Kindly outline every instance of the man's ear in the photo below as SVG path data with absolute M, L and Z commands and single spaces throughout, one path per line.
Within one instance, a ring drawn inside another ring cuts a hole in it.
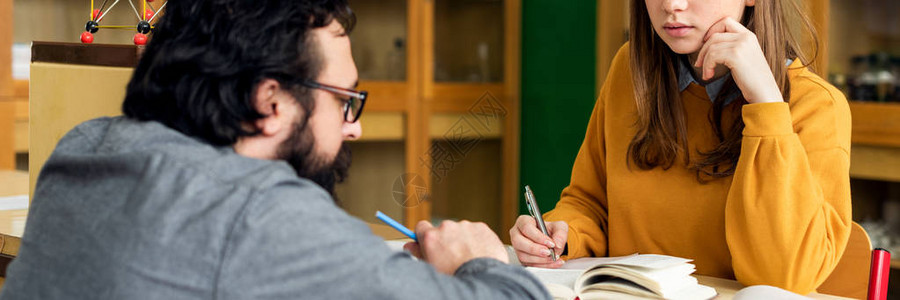
M 263 79 L 257 86 L 253 95 L 253 104 L 255 109 L 262 115 L 268 116 L 274 113 L 275 97 L 275 93 L 280 90 L 280 85 L 278 81 L 271 79 Z
M 257 112 L 265 117 L 255 121 L 255 125 L 262 135 L 271 136 L 278 132 L 280 128 L 278 105 L 280 105 L 277 95 L 281 89 L 279 81 L 271 79 L 263 79 L 257 86 L 252 96 L 253 105 Z

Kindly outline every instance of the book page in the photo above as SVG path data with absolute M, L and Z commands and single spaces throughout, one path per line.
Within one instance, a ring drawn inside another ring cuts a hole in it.
M 714 288 L 703 285 L 698 284 L 686 288 L 674 293 L 666 294 L 664 298 L 675 300 L 699 300 L 712 299 L 717 297 L 718 293 Z M 751 298 L 754 299 L 760 299 L 773 300 L 773 298 Z
M 619 265 L 631 266 L 655 269 L 659 269 L 666 268 L 689 262 L 693 260 L 666 255 L 648 254 L 644 254 L 642 255 L 635 255 L 627 256 L 622 259 L 614 261 L 614 264 Z
M 562 285 L 551 283 L 545 285 L 546 290 L 547 289 L 553 300 L 575 300 L 577 295 L 575 293 L 571 288 Z
M 409 241 L 405 240 L 388 240 L 384 242 L 386 243 L 386 244 L 392 251 L 399 252 L 404 252 L 403 246 Z
M 576 281 L 582 274 L 584 270 L 560 269 L 552 269 L 532 267 L 526 267 L 526 269 L 538 278 L 540 282 L 544 283 L 545 285 L 549 283 L 558 284 L 568 287 L 570 290 L 574 286 Z
M 540 282 L 544 284 L 545 287 L 553 298 L 555 300 L 567 300 L 574 299 L 576 295 L 572 288 L 577 280 L 583 272 L 583 270 L 559 269 L 553 269 L 530 267 L 526 267 L 527 270 L 537 277 Z
M 607 277 L 617 278 L 626 280 L 662 295 L 676 291 L 686 286 L 690 286 L 697 285 L 697 279 L 689 275 L 694 271 L 693 265 L 685 264 L 672 267 L 668 269 L 650 269 L 628 266 L 614 265 L 605 265 L 596 267 L 585 272 L 576 284 L 575 289 L 579 290 L 581 286 L 591 286 L 600 281 L 605 281 Z
M 578 295 L 580 300 L 646 300 L 649 298 L 618 292 L 613 291 L 595 290 L 589 290 L 591 291 L 584 292 Z M 649 299 L 655 299 L 654 297 Z
M 578 293 L 583 294 L 592 291 L 607 291 L 633 295 L 635 296 L 651 298 L 659 298 L 658 294 L 635 282 L 620 278 L 611 277 L 599 282 L 590 283 L 588 286 L 575 286 Z
M 637 254 L 633 254 L 628 256 L 610 257 L 584 257 L 570 260 L 565 262 L 561 269 L 586 270 L 593 267 L 600 265 L 609 264 L 628 258 L 638 255 Z

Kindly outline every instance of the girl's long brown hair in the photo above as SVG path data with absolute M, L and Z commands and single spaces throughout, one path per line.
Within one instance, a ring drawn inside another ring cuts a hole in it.
M 744 101 L 740 96 L 729 105 L 720 99 L 731 92 L 740 92 L 732 79 L 728 79 L 709 115 L 711 125 L 720 143 L 713 149 L 697 149 L 698 159 L 692 163 L 687 145 L 686 121 L 677 81 L 677 65 L 684 57 L 673 52 L 657 34 L 653 28 L 644 0 L 631 0 L 630 56 L 633 86 L 637 109 L 636 134 L 629 145 L 628 154 L 629 162 L 644 170 L 660 167 L 667 169 L 677 162 L 678 155 L 682 156 L 684 164 L 696 172 L 698 181 L 703 182 L 733 175 L 740 155 L 742 133 L 744 124 L 739 112 Z M 795 0 L 757 0 L 754 7 L 746 7 L 740 23 L 756 34 L 768 64 L 786 101 L 790 98 L 787 59 L 800 59 L 805 67 L 813 60 L 806 60 L 801 47 L 802 34 L 806 32 L 816 46 L 817 36 L 811 23 Z M 722 118 L 724 109 L 734 109 L 738 117 L 727 124 Z M 800 24 L 801 28 L 792 31 L 791 27 Z

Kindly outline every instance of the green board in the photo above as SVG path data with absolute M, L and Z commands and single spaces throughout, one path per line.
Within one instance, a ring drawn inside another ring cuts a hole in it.
M 596 68 L 596 0 L 524 0 L 522 19 L 522 70 L 521 117 L 520 214 L 528 214 L 524 201 L 524 185 L 530 185 L 542 211 L 548 211 L 554 207 L 562 190 L 569 183 L 572 165 L 583 140 L 588 121 L 595 102 Z

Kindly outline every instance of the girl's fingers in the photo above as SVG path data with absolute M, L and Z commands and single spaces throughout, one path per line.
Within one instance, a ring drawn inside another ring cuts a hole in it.
M 528 265 L 531 267 L 547 268 L 552 269 L 560 268 L 565 262 L 560 259 L 555 262 L 553 262 L 545 264 L 536 264 Z
M 725 43 L 729 43 L 737 41 L 742 37 L 738 34 L 734 33 L 720 33 L 713 35 L 710 39 L 705 42 L 700 51 L 698 55 L 697 61 L 694 63 L 694 67 L 700 67 L 703 65 L 703 61 L 709 48 L 714 45 Z
M 533 256 L 547 256 L 551 255 L 551 251 L 549 247 L 533 242 L 533 241 L 521 236 L 511 238 L 511 243 L 514 249 L 518 252 L 526 253 Z
M 741 33 L 750 32 L 750 30 L 748 29 L 742 24 L 736 20 L 730 17 L 726 17 L 723 21 L 725 28 L 725 32 L 737 33 Z
M 534 242 L 551 248 L 555 246 L 551 238 L 546 235 L 538 228 L 536 223 L 532 217 L 528 216 L 520 216 L 519 221 L 517 221 L 516 227 L 521 234 L 528 239 Z
M 548 223 L 548 229 L 551 233 L 552 239 L 555 245 L 554 251 L 561 254 L 567 242 L 568 234 L 568 225 L 563 221 L 557 221 Z
M 537 256 L 527 253 L 519 251 L 515 251 L 520 263 L 527 266 L 546 265 L 550 265 L 563 261 L 558 259 L 555 263 L 550 256 Z
M 731 43 L 738 42 L 742 39 L 744 34 L 750 32 L 750 31 L 741 24 L 730 17 L 726 17 L 713 24 L 708 30 L 704 37 L 704 44 L 699 53 L 698 58 L 694 65 L 696 67 L 706 66 L 705 62 L 708 56 L 709 48 L 714 45 L 726 43 Z M 705 80 L 707 79 L 706 72 L 706 68 L 704 68 L 701 77 Z
M 719 51 L 720 45 L 715 45 L 710 47 L 713 49 L 708 49 L 703 62 L 701 78 L 705 81 L 710 79 L 714 76 L 715 72 L 715 67 L 719 64 L 724 64 L 723 58 L 719 55 Z
M 718 33 L 740 33 L 749 32 L 749 30 L 737 21 L 729 17 L 725 17 L 712 25 L 708 30 L 704 37 L 704 41 L 706 41 L 714 35 Z

